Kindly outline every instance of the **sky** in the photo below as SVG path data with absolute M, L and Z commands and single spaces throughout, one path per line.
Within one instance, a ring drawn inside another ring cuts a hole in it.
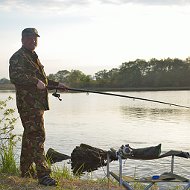
M 38 42 L 38 46 L 35 50 L 45 68 L 46 74 L 55 73 L 60 70 L 65 70 L 77 69 L 87 74 L 93 75 L 97 72 L 104 69 L 109 70 L 113 68 L 119 68 L 123 62 L 132 61 L 138 59 L 150 60 L 152 58 L 160 59 L 173 58 L 185 59 L 190 56 L 190 0 L 46 0 L 42 1 L 38 0 L 0 0 L 0 39 L 1 43 L 0 48 L 0 78 L 9 78 L 8 69 L 10 56 L 21 47 L 21 33 L 24 28 L 33 27 L 37 29 L 40 36 Z

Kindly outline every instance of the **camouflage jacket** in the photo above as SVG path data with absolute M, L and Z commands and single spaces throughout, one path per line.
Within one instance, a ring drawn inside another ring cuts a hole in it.
M 36 53 L 30 51 L 23 47 L 18 50 L 18 51 L 14 53 L 10 59 L 9 64 L 10 62 L 9 69 L 9 74 L 11 82 L 15 85 L 16 89 L 16 99 L 18 111 L 19 113 L 24 112 L 36 111 L 41 110 L 47 110 L 49 109 L 48 98 L 48 93 L 47 89 L 43 90 L 39 90 L 37 87 L 38 79 L 42 81 L 47 85 L 56 86 L 58 85 L 58 82 L 55 82 L 47 79 L 46 74 L 45 74 L 43 65 L 40 62 Z

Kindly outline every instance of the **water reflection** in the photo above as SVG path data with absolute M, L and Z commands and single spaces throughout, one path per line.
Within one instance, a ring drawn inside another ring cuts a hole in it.
M 176 118 L 180 118 L 180 120 L 183 120 L 185 116 L 185 118 L 186 122 L 188 119 L 190 122 L 189 111 L 190 110 L 180 109 L 160 108 L 152 108 L 146 107 L 148 108 L 142 107 L 135 107 L 121 106 L 120 108 L 122 115 L 128 117 L 138 119 L 142 118 L 146 119 L 148 118 L 152 120 L 158 120 L 156 121 L 163 120 L 165 121 L 170 120 L 172 123 L 177 122 L 179 121 L 177 120 L 176 119 Z M 174 119 L 173 121 L 170 119 Z
M 167 115 L 178 115 L 183 113 L 183 111 L 179 109 L 175 109 L 161 108 L 163 109 L 155 108 L 151 108 L 139 107 L 135 107 L 121 106 L 121 109 L 124 115 L 132 115 L 141 117 L 141 116 L 145 117 L 144 116 L 156 115 L 154 116 L 162 115 L 160 116 Z

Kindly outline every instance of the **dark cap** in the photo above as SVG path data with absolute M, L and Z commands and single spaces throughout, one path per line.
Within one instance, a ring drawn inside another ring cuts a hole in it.
M 38 31 L 34 28 L 25 28 L 22 32 L 22 37 L 25 36 L 32 36 L 41 37 L 38 35 Z

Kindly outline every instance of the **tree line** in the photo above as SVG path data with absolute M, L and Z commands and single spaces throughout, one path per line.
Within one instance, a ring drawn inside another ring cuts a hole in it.
M 110 70 L 102 70 L 95 73 L 94 76 L 88 75 L 79 70 L 70 70 L 72 71 L 65 70 L 61 70 L 54 74 L 49 74 L 48 78 L 53 80 L 62 82 L 72 87 L 79 88 L 160 88 L 164 87 L 165 88 L 172 87 L 176 88 L 183 87 L 190 87 L 190 57 L 184 60 L 182 60 L 177 58 L 171 59 L 172 58 L 162 59 L 159 60 L 154 58 L 148 61 L 141 59 L 137 59 L 134 61 L 130 61 L 122 63 L 118 68 L 113 68 Z M 11 82 L 7 79 L 3 78 L 4 79 L 0 79 L 0 84 L 8 84 Z
M 78 70 L 70 70 L 72 71 L 63 70 L 59 71 L 55 74 L 51 74 L 47 77 L 54 80 L 63 82 L 70 86 L 74 87 L 103 88 L 147 88 L 166 87 L 164 88 L 171 87 L 190 87 L 190 58 L 183 60 L 177 58 L 173 59 L 169 58 L 159 60 L 154 58 L 148 61 L 140 59 L 136 59 L 135 61 L 123 62 L 119 68 L 113 68 L 110 70 L 102 70 L 98 72 L 93 76 L 89 75 L 86 75 L 82 72 Z

